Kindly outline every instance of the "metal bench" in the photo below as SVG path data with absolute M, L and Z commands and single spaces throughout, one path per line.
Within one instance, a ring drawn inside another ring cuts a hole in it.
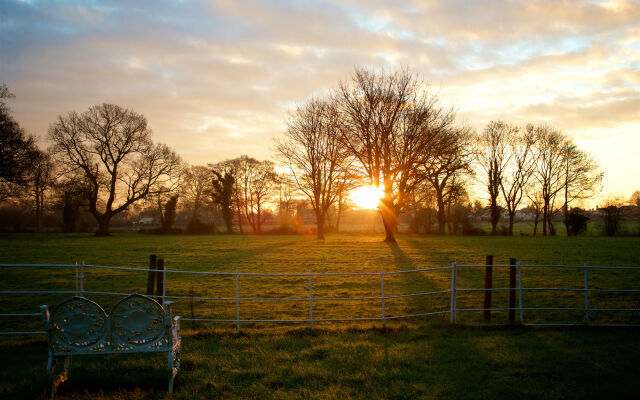
M 47 305 L 41 306 L 48 340 L 49 356 L 47 370 L 52 381 L 51 398 L 55 395 L 58 385 L 68 379 L 70 367 L 71 355 L 84 355 L 149 352 L 168 352 L 168 389 L 171 394 L 173 390 L 173 381 L 179 369 L 180 359 L 181 339 L 179 335 L 180 317 L 171 317 L 171 302 L 165 302 L 164 307 L 152 298 L 143 295 L 133 294 L 118 302 L 108 315 L 97 303 L 82 297 L 73 297 L 60 304 L 50 313 Z M 56 373 L 56 366 L 61 359 L 65 361 L 61 372 Z

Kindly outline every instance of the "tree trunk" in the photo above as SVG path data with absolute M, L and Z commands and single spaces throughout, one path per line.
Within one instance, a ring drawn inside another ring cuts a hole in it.
M 392 229 L 389 223 L 385 217 L 385 213 L 381 211 L 382 220 L 385 231 L 385 237 L 384 242 L 391 243 L 396 243 L 396 240 Z
M 98 218 L 97 219 L 98 225 L 98 229 L 96 232 L 95 236 L 110 236 L 109 229 L 109 224 L 111 217 L 111 216 L 104 215 Z
M 443 197 L 442 190 L 436 190 L 437 204 L 438 208 L 437 212 L 438 230 L 438 235 L 444 235 L 445 233 L 446 218 L 445 211 L 445 207 Z
M 510 210 L 509 213 L 509 219 L 508 234 L 509 236 L 513 236 L 513 229 L 515 217 L 515 210 Z
M 225 219 L 227 234 L 232 234 L 233 230 L 232 231 L 233 220 L 233 216 L 231 213 L 231 216 L 226 218 Z
M 397 218 L 393 204 L 392 195 L 392 182 L 389 180 L 385 180 L 384 185 L 385 191 L 385 195 L 380 208 L 383 223 L 385 231 L 385 237 L 384 242 L 391 243 L 396 243 L 394 232 L 394 226 L 397 230 Z
M 548 212 L 548 201 L 545 199 L 543 210 L 542 226 L 542 236 L 547 236 L 547 232 Z
M 43 209 L 42 205 L 43 201 L 43 197 L 41 197 L 41 194 L 38 186 L 36 186 L 35 193 L 35 198 L 36 226 L 36 230 L 37 232 L 41 232 L 42 228 L 42 219 Z
M 237 213 L 239 230 L 240 234 L 244 234 L 243 227 L 242 215 L 242 211 L 238 207 Z
M 492 230 L 492 234 L 494 237 L 497 233 L 497 225 L 499 221 L 500 215 L 500 211 L 495 197 L 491 197 L 490 201 L 491 219 Z
M 316 239 L 319 240 L 323 240 L 325 239 L 324 235 L 324 231 L 325 215 L 322 211 L 318 210 L 316 212 L 317 233 Z

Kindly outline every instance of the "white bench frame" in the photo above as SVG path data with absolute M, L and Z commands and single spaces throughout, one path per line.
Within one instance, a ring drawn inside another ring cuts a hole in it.
M 112 354 L 150 352 L 167 352 L 168 361 L 168 392 L 173 393 L 173 382 L 180 364 L 181 339 L 179 334 L 180 316 L 171 317 L 171 302 L 165 302 L 163 306 L 150 297 L 133 293 L 116 304 L 108 315 L 98 304 L 83 297 L 72 297 L 61 303 L 50 313 L 47 305 L 41 306 L 48 342 L 49 355 L 47 369 L 51 382 L 51 397 L 53 398 L 59 384 L 68 379 L 69 375 L 71 356 L 78 355 Z M 56 365 L 60 359 L 64 359 L 64 369 L 56 374 Z

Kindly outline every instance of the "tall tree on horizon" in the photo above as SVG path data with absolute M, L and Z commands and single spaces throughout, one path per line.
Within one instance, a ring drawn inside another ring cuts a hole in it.
M 393 73 L 375 72 L 359 68 L 354 73 L 350 83 L 341 83 L 336 94 L 343 119 L 343 128 L 340 132 L 341 143 L 359 165 L 370 185 L 384 188 L 384 197 L 381 202 L 380 210 L 385 231 L 385 242 L 395 243 L 399 214 L 411 199 L 411 192 L 420 181 L 416 177 L 418 167 L 429 153 L 429 147 L 433 145 L 438 131 L 449 128 L 454 122 L 454 110 L 442 107 L 437 97 L 428 90 L 417 76 L 406 69 Z
M 325 224 L 329 208 L 338 201 L 343 189 L 342 185 L 346 182 L 350 164 L 349 157 L 345 149 L 340 142 L 341 120 L 335 102 L 325 100 L 311 99 L 294 112 L 288 122 L 284 140 L 278 141 L 276 147 L 280 161 L 288 168 L 294 185 L 301 192 L 307 196 L 316 216 L 317 232 L 316 236 L 318 240 L 324 240 Z
M 87 183 L 85 194 L 87 198 L 89 211 L 94 217 L 98 224 L 97 236 L 109 236 L 109 223 L 112 217 L 150 195 L 156 195 L 166 192 L 175 174 L 181 170 L 181 161 L 178 155 L 166 145 L 153 143 L 151 139 L 151 131 L 144 116 L 130 109 L 126 109 L 117 105 L 105 103 L 91 107 L 81 114 L 73 111 L 64 116 L 59 116 L 49 129 L 48 136 L 53 143 L 52 152 L 54 157 L 64 169 L 64 174 L 80 172 Z
M 489 197 L 488 198 L 491 215 L 490 220 L 492 227 L 492 235 L 497 235 L 497 225 L 501 216 L 500 196 L 505 172 L 512 156 L 508 148 L 508 144 L 512 137 L 516 135 L 518 131 L 517 127 L 501 121 L 491 121 L 477 138 L 477 158 L 480 168 L 483 173 L 482 178 Z
M 229 234 L 233 233 L 233 198 L 235 181 L 236 181 L 231 169 L 220 171 L 214 168 L 211 171 L 213 175 L 212 182 L 212 188 L 211 193 L 212 201 L 220 207 L 226 227 L 226 233 Z

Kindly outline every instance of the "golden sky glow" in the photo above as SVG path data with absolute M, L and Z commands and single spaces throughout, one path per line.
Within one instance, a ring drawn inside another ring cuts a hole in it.
M 54 2 L 5 0 L 0 9 L 0 78 L 17 97 L 9 101 L 15 117 L 28 132 L 43 136 L 56 116 L 73 110 L 82 111 L 100 102 L 113 102 L 145 114 L 157 140 L 175 148 L 188 163 L 201 164 L 244 154 L 259 158 L 272 157 L 273 138 L 281 135 L 288 111 L 297 104 L 349 78 L 354 66 L 393 69 L 406 64 L 419 73 L 438 91 L 443 102 L 457 107 L 460 121 L 479 129 L 491 119 L 503 119 L 513 123 L 547 122 L 569 134 L 583 148 L 595 154 L 605 171 L 605 191 L 628 196 L 640 187 L 640 23 L 640 2 L 627 0 L 589 1 L 568 0 L 486 1 L 261 1 L 230 0 L 212 1 Z

